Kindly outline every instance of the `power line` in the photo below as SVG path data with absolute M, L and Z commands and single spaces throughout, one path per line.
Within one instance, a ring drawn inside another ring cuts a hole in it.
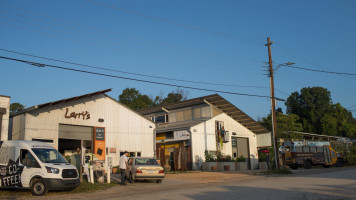
M 29 61 L 19 59 L 0 56 L 0 58 L 24 63 L 32 65 L 38 67 L 48 67 L 66 70 L 70 71 L 74 71 L 84 73 L 102 76 L 115 78 L 128 80 L 147 83 L 159 85 L 163 85 L 173 87 L 183 88 L 188 89 L 204 91 L 219 93 L 230 94 L 234 95 L 247 96 L 265 98 L 271 98 L 268 96 L 252 94 L 240 93 L 225 91 L 215 90 L 203 88 L 201 88 L 186 86 L 172 84 L 159 82 L 150 81 L 141 79 L 130 78 L 126 77 L 107 74 L 76 69 L 58 66 L 48 64 L 40 63 Z M 276 98 L 276 99 L 284 101 L 284 99 L 282 99 Z
M 262 45 L 264 43 L 258 42 L 256 41 L 258 40 L 254 40 L 243 38 L 240 36 L 233 35 L 229 35 L 224 33 L 213 31 L 198 27 L 185 24 L 161 18 L 156 17 L 130 10 L 107 4 L 106 4 L 92 0 L 87 0 L 87 1 L 92 3 L 98 5 L 110 8 L 121 11 L 138 16 L 144 17 L 153 20 L 165 23 L 179 26 L 185 28 L 193 30 L 207 33 L 223 37 L 228 38 L 238 39 L 247 42 L 258 44 Z
M 298 69 L 310 71 L 325 73 L 333 74 L 344 75 L 355 76 L 356 74 L 352 73 L 338 72 L 327 71 L 323 70 L 319 70 L 307 68 L 294 66 L 286 66 L 286 67 Z
M 350 109 L 356 106 L 356 104 L 353 105 L 346 109 Z
M 116 70 L 107 68 L 100 67 L 89 65 L 83 64 L 67 61 L 56 59 L 45 57 L 30 54 L 14 51 L 3 49 L 0 48 L 0 52 L 1 51 L 18 54 L 47 60 L 59 62 L 69 64 L 85 67 L 96 69 L 104 70 L 107 71 L 116 72 L 133 75 L 147 77 L 151 78 L 155 78 L 169 80 L 183 82 L 201 84 L 211 85 L 224 86 L 238 87 L 257 88 L 267 88 L 269 87 L 259 86 L 237 85 L 231 84 L 212 83 L 208 82 L 204 82 L 187 80 L 170 78 L 158 76 L 149 75 L 124 71 L 120 70 Z
M 291 53 L 298 55 L 298 56 L 293 55 L 291 54 L 287 54 L 290 56 L 304 62 L 309 64 L 309 65 L 317 67 L 322 69 L 323 70 L 319 70 L 307 68 L 303 69 L 306 70 L 318 72 L 334 74 L 345 75 L 352 76 L 356 75 L 356 74 L 340 72 L 335 72 L 329 71 L 324 67 L 316 64 L 304 58 L 302 60 L 302 56 L 298 54 L 291 50 L 290 50 L 282 45 L 278 43 L 276 43 L 276 45 L 288 52 Z M 352 79 L 354 79 L 354 77 L 349 77 Z M 301 70 L 302 68 L 303 67 L 299 67 Z M 283 54 L 283 51 L 279 51 L 282 52 Z M 297 68 L 298 68 L 298 67 L 294 67 Z

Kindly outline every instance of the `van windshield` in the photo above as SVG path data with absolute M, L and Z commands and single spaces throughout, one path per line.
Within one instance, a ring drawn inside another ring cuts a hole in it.
M 41 162 L 46 163 L 67 163 L 67 161 L 63 157 L 57 150 L 53 149 L 36 148 L 32 148 L 32 150 L 41 161 Z

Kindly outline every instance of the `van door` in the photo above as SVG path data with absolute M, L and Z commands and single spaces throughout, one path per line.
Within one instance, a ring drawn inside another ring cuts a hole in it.
M 41 171 L 41 167 L 40 165 L 30 151 L 26 149 L 21 149 L 20 152 L 20 163 L 24 166 L 23 168 L 21 180 L 23 187 L 30 187 L 30 181 L 33 176 L 37 175 Z
M 18 165 L 18 160 L 16 154 L 16 148 L 15 146 L 7 145 L 1 145 L 2 141 L 0 144 L 0 187 L 22 187 L 21 182 L 21 175 L 22 169 L 23 168 Z
M 330 151 L 328 146 L 324 146 L 324 150 L 325 162 L 326 165 L 330 165 L 332 161 L 330 155 Z

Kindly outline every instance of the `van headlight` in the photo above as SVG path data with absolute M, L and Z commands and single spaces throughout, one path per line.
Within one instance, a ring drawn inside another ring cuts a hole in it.
M 58 174 L 59 173 L 59 169 L 55 168 L 49 167 L 46 166 L 47 172 L 49 173 Z

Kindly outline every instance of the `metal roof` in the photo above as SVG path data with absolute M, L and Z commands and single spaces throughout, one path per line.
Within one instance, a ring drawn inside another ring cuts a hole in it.
M 183 130 L 189 130 L 191 126 L 192 127 L 201 123 L 205 121 L 206 120 L 193 120 L 195 121 L 180 122 L 174 123 L 162 124 L 158 124 L 156 129 L 156 133 L 162 133 L 170 131 Z
M 78 96 L 73 97 L 60 100 L 50 102 L 33 106 L 29 108 L 19 112 L 15 113 L 12 115 L 10 116 L 12 117 L 25 113 L 41 108 L 49 106 L 52 106 L 57 104 L 64 103 L 71 101 L 80 99 L 97 95 L 103 94 L 111 91 L 113 89 L 105 89 L 107 90 L 103 90 L 91 93 Z
M 335 136 L 325 135 L 309 133 L 293 131 L 288 131 L 288 133 L 295 133 L 302 134 L 303 139 L 304 138 L 323 139 L 331 140 L 329 139 L 334 140 L 342 140 L 349 141 L 350 139 L 350 138 L 339 136 Z
M 245 113 L 241 110 L 219 95 L 214 93 L 213 95 L 205 96 L 176 103 L 169 104 L 141 110 L 138 111 L 140 114 L 145 115 L 163 111 L 163 109 L 172 110 L 200 104 L 212 104 L 223 112 L 225 113 L 244 126 L 251 131 L 256 134 L 266 133 L 270 132 L 265 128 Z

